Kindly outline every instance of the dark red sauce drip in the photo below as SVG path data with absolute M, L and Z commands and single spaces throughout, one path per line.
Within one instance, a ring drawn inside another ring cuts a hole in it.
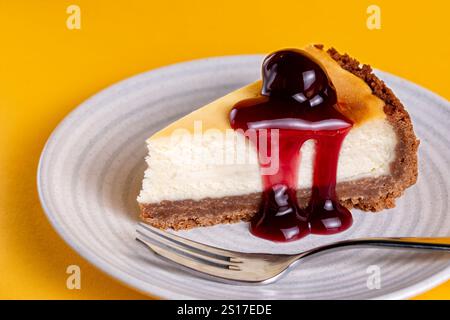
M 263 76 L 262 97 L 240 101 L 231 109 L 230 120 L 232 128 L 244 130 L 247 137 L 252 137 L 251 131 L 255 132 L 256 139 L 252 141 L 257 147 L 264 189 L 262 203 L 258 212 L 250 223 L 250 230 L 254 235 L 274 241 L 292 241 L 310 234 L 333 234 L 348 229 L 352 224 L 352 217 L 350 212 L 338 203 L 335 190 L 337 165 L 342 142 L 352 126 L 352 122 L 336 109 L 337 99 L 334 87 L 323 68 L 310 56 L 302 51 L 292 50 L 274 52 L 265 59 L 262 70 Z M 312 196 L 307 206 L 300 206 L 296 196 L 300 150 L 304 142 L 311 139 L 315 140 L 316 144 L 313 179 Z

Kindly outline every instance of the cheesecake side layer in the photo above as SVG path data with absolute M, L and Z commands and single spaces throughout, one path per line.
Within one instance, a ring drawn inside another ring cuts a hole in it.
M 365 64 L 361 66 L 357 60 L 345 54 L 340 54 L 333 47 L 327 51 L 330 56 L 341 65 L 341 67 L 354 74 L 364 80 L 372 90 L 374 94 L 385 102 L 384 112 L 385 112 L 387 121 L 391 123 L 396 133 L 399 142 L 396 147 L 396 156 L 391 165 L 391 181 L 388 188 L 384 188 L 387 192 L 384 206 L 366 205 L 356 205 L 356 207 L 366 210 L 377 211 L 395 206 L 395 198 L 401 196 L 406 188 L 416 183 L 418 174 L 418 162 L 417 153 L 419 142 L 415 135 L 410 117 L 403 105 L 390 89 L 386 86 L 384 82 L 374 75 L 370 66 Z M 322 48 L 322 46 L 317 47 Z
M 416 182 L 417 176 L 417 153 L 418 141 L 414 134 L 410 117 L 399 100 L 395 96 L 389 88 L 373 74 L 370 66 L 366 65 L 360 66 L 359 62 L 347 55 L 341 55 L 334 49 L 329 49 L 328 53 L 341 67 L 357 76 L 366 82 L 376 96 L 385 102 L 384 110 L 387 121 L 391 124 L 395 131 L 399 142 L 395 150 L 395 159 L 391 164 L 391 175 L 337 183 L 337 193 L 342 204 L 349 208 L 355 207 L 367 211 L 377 211 L 395 206 L 395 199 L 401 195 L 405 189 Z M 158 203 L 140 204 L 141 210 L 141 219 L 159 228 L 166 228 L 183 229 L 200 226 L 205 226 L 223 223 L 237 222 L 241 220 L 249 220 L 257 210 L 261 197 L 261 193 L 254 193 L 246 195 L 215 198 L 207 198 L 196 201 L 192 200 L 163 201 Z M 306 203 L 311 191 L 307 189 L 302 189 L 297 192 L 301 203 Z
M 198 135 L 183 134 L 153 140 L 148 143 L 149 154 L 146 158 L 148 168 L 145 172 L 141 191 L 137 201 L 144 204 L 157 203 L 162 201 L 195 200 L 201 200 L 207 198 L 217 198 L 263 192 L 263 187 L 258 160 L 257 152 L 253 144 L 242 134 L 231 129 L 224 134 L 212 130 L 205 131 Z M 337 182 L 357 180 L 364 178 L 373 178 L 391 175 L 391 164 L 395 159 L 395 150 L 398 140 L 392 125 L 385 119 L 375 119 L 351 130 L 345 139 L 340 154 L 337 171 Z M 314 158 L 316 146 L 313 140 L 309 140 L 302 145 L 297 182 L 298 189 L 307 189 L 312 187 Z

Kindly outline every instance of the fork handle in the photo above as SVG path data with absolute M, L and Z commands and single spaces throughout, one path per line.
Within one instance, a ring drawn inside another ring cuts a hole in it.
M 372 238 L 360 239 L 354 240 L 362 245 L 378 246 L 382 247 L 405 248 L 424 249 L 433 250 L 437 250 L 450 251 L 450 238 L 432 238 L 428 237 L 424 238 L 404 237 L 400 237 L 396 238 Z
M 437 251 L 445 251 L 450 252 L 450 238 L 432 238 L 428 237 L 424 238 L 402 237 L 385 237 L 381 238 L 363 238 L 350 240 L 346 240 L 327 245 L 322 246 L 295 256 L 298 259 L 317 253 L 336 249 L 340 249 L 352 247 L 379 247 L 396 248 L 417 249 L 421 249 Z

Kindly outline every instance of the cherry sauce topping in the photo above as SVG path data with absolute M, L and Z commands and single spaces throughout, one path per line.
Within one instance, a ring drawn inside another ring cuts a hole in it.
M 320 64 L 305 52 L 297 50 L 282 50 L 269 55 L 264 61 L 262 68 L 263 83 L 260 97 L 239 101 L 230 111 L 230 123 L 233 129 L 243 131 L 247 137 L 253 136 L 249 132 L 254 131 L 257 138 L 251 141 L 256 145 L 264 189 L 260 209 L 250 223 L 250 230 L 255 236 L 274 241 L 292 241 L 310 234 L 334 234 L 345 230 L 352 225 L 352 217 L 350 212 L 338 203 L 335 190 L 337 167 L 342 142 L 352 126 L 352 122 L 336 109 L 337 99 L 335 88 Z M 301 154 L 300 150 L 304 142 L 311 139 L 316 143 L 311 197 L 307 205 L 300 206 L 297 197 L 298 171 Z

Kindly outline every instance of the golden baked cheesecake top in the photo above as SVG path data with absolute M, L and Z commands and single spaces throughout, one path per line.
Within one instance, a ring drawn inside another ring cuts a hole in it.
M 348 71 L 344 69 L 332 58 L 325 51 L 310 45 L 303 49 L 321 63 L 330 78 L 336 89 L 339 104 L 339 111 L 354 122 L 354 126 L 358 126 L 369 120 L 386 117 L 383 109 L 385 102 L 373 94 L 371 88 L 360 78 Z M 192 132 L 194 127 L 194 121 L 198 120 L 202 120 L 202 128 L 205 130 L 212 128 L 222 130 L 231 129 L 229 121 L 229 114 L 231 107 L 239 101 L 251 98 L 255 98 L 261 95 L 261 81 L 259 80 L 222 97 L 174 122 L 168 126 L 154 134 L 150 139 L 157 139 L 163 137 L 170 136 L 176 129 L 184 129 Z

